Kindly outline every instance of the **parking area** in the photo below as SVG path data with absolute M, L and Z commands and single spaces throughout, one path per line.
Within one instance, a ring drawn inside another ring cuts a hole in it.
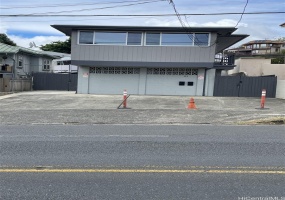
M 133 95 L 128 98 L 127 103 L 128 109 L 116 109 L 123 100 L 123 95 L 102 95 L 80 94 L 75 94 L 75 92 L 49 91 L 32 91 L 5 95 L 0 97 L 0 105 L 1 109 L 0 120 L 0 124 L 235 124 L 241 121 L 266 118 L 274 116 L 285 116 L 285 99 L 276 99 L 266 98 L 265 109 L 255 109 L 260 107 L 260 98 L 254 98 L 218 97 L 193 97 L 197 108 L 196 110 L 187 109 L 191 96 L 143 96 Z

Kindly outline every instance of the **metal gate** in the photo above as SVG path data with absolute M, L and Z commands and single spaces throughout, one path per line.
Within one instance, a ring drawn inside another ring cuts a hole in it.
M 250 77 L 243 76 L 216 76 L 215 79 L 214 92 L 214 96 L 223 96 L 244 97 L 260 97 L 262 89 L 266 89 L 266 96 L 270 98 L 275 98 L 276 93 L 277 77 L 275 76 Z
M 33 90 L 55 90 L 72 91 L 76 91 L 77 89 L 77 74 L 70 74 L 72 73 L 67 74 L 49 73 L 34 73 L 33 76 Z

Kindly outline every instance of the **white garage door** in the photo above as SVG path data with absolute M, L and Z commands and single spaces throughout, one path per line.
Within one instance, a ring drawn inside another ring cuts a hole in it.
M 197 81 L 198 69 L 184 68 L 148 68 L 147 71 L 146 90 L 146 94 L 151 95 L 196 95 L 197 85 Z
M 126 89 L 129 95 L 130 94 L 138 94 L 139 86 L 139 81 L 140 69 L 136 68 L 118 67 L 91 67 L 90 69 L 89 86 L 89 93 L 94 94 L 123 94 L 123 90 Z

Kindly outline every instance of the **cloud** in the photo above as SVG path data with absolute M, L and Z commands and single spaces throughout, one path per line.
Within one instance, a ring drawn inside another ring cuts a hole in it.
M 21 37 L 13 35 L 8 35 L 9 38 L 14 41 L 17 45 L 18 46 L 29 48 L 30 41 L 31 42 L 33 42 L 39 47 L 46 44 L 57 41 L 64 41 L 69 37 L 65 36 L 38 36 L 30 38 Z
M 31 32 L 38 33 L 38 35 L 42 35 L 40 34 L 43 33 L 53 35 L 62 35 L 62 33 L 57 30 L 53 28 L 47 23 L 39 23 L 31 22 L 27 21 L 26 23 L 14 23 L 13 26 L 5 24 L 5 21 L 4 24 L 4 30 L 6 30 L 6 32 Z
M 203 23 L 199 23 L 197 22 L 191 21 L 188 19 L 183 19 L 185 26 L 194 27 L 198 26 L 205 27 L 235 27 L 237 23 L 237 21 L 236 20 L 228 19 L 223 19 L 216 21 L 211 21 Z M 172 20 L 162 20 L 154 18 L 153 19 L 147 20 L 145 22 L 146 25 L 155 26 L 181 26 L 181 24 L 178 19 Z M 240 23 L 239 22 L 238 27 L 248 27 L 248 24 L 244 23 Z
M 216 22 L 209 22 L 203 23 L 203 26 L 218 27 L 235 27 L 237 25 L 237 21 L 236 20 L 228 19 L 224 19 L 220 20 Z M 238 27 L 247 27 L 248 25 L 244 23 L 240 23 L 239 22 Z

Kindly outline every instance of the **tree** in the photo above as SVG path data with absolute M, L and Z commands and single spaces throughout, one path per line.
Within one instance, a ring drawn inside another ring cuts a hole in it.
M 65 41 L 64 42 L 60 41 L 53 42 L 49 44 L 43 45 L 39 48 L 45 51 L 48 51 L 57 52 L 70 54 L 71 52 L 71 38 L 70 38 Z
M 16 46 L 16 43 L 15 43 L 9 38 L 8 37 L 6 34 L 0 33 L 0 43 L 2 43 L 7 44 L 12 46 Z

